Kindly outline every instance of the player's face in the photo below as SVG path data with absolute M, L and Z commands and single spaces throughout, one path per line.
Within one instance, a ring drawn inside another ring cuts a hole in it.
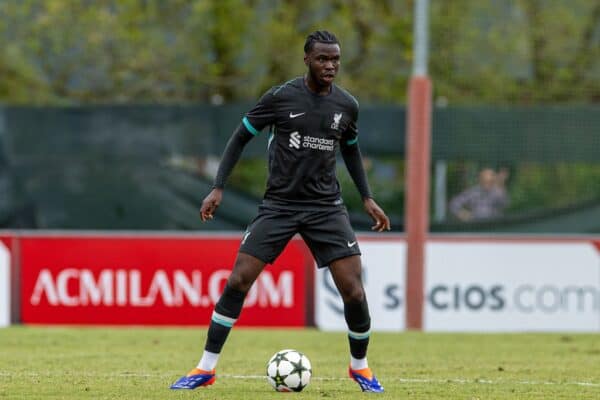
M 340 46 L 337 44 L 330 44 L 317 42 L 313 46 L 312 50 L 304 56 L 305 63 L 309 68 L 309 72 L 313 80 L 321 86 L 330 86 L 338 72 L 340 64 Z

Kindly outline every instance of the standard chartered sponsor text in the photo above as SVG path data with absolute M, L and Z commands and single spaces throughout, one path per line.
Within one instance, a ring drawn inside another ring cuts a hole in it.
M 321 138 L 309 136 L 303 136 L 303 141 L 302 146 L 305 148 L 309 148 L 324 151 L 334 151 L 334 140 L 332 139 Z

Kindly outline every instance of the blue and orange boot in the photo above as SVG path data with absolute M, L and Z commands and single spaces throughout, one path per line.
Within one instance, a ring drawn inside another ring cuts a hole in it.
M 180 378 L 172 385 L 171 384 L 170 389 L 194 389 L 201 386 L 208 386 L 213 384 L 216 379 L 215 370 L 207 371 L 195 368 L 186 375 Z
M 384 392 L 384 389 L 373 374 L 370 368 L 366 368 L 357 370 L 353 370 L 350 366 L 349 371 L 349 375 L 352 379 L 358 383 L 360 387 L 363 392 L 382 393 Z

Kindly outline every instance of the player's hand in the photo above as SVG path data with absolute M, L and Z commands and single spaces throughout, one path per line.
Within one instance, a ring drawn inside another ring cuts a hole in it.
M 364 207 L 366 211 L 371 217 L 375 221 L 375 225 L 370 228 L 375 231 L 380 232 L 391 229 L 390 221 L 386 214 L 372 198 L 368 198 L 364 200 Z
M 214 214 L 221 202 L 222 198 L 222 194 L 223 190 L 218 188 L 214 188 L 205 198 L 202 203 L 200 211 L 201 220 L 204 222 L 210 219 L 212 219 Z

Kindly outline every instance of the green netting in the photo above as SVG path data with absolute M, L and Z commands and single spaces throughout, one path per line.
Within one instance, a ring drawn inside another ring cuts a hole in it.
M 199 224 L 196 210 L 209 188 L 215 164 L 230 135 L 249 104 L 222 106 L 112 106 L 56 108 L 0 107 L 0 226 L 9 227 L 103 229 L 242 229 L 253 215 L 263 190 L 266 173 L 266 134 L 254 139 L 244 153 L 244 158 L 234 171 L 219 218 L 210 224 Z M 474 107 L 436 109 L 433 116 L 432 177 L 432 231 L 600 232 L 600 106 L 510 108 Z M 405 134 L 405 112 L 403 107 L 363 104 L 359 120 L 360 142 L 370 180 L 379 201 L 390 215 L 397 231 L 403 229 Z M 506 184 L 511 203 L 501 217 L 490 221 L 463 222 L 452 216 L 446 206 L 452 197 L 476 182 L 477 173 L 486 166 L 507 169 L 510 174 Z M 338 173 L 347 205 L 358 229 L 368 229 L 370 222 L 362 212 L 360 201 L 344 168 L 340 167 Z
M 512 107 L 483 107 L 437 109 L 434 115 L 433 126 L 433 158 L 445 160 L 466 160 L 483 161 L 489 163 L 507 163 L 540 162 L 544 163 L 567 162 L 598 162 L 600 145 L 600 106 L 554 107 L 537 107 Z

